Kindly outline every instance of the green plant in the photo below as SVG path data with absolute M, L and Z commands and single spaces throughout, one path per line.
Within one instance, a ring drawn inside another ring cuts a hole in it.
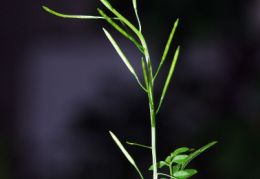
M 61 14 L 54 11 L 44 6 L 43 7 L 45 10 L 57 16 L 67 18 L 94 19 L 104 19 L 118 31 L 124 36 L 134 43 L 139 50 L 140 50 L 144 57 L 141 57 L 141 61 L 145 85 L 141 83 L 134 69 L 114 39 L 107 30 L 103 28 L 105 34 L 123 61 L 132 74 L 133 74 L 141 88 L 147 93 L 148 97 L 150 111 L 151 131 L 151 146 L 147 146 L 135 143 L 131 143 L 127 142 L 128 144 L 133 145 L 139 146 L 151 149 L 152 153 L 152 166 L 148 169 L 153 170 L 153 179 L 157 179 L 159 174 L 167 177 L 179 179 L 184 179 L 188 178 L 197 173 L 196 169 L 185 169 L 188 163 L 194 158 L 202 152 L 216 143 L 216 141 L 210 143 L 206 145 L 198 150 L 194 151 L 191 149 L 184 147 L 177 149 L 168 156 L 165 161 L 157 162 L 156 151 L 156 116 L 159 111 L 163 101 L 170 81 L 172 76 L 179 53 L 180 47 L 176 49 L 168 75 L 166 79 L 164 87 L 162 91 L 161 97 L 157 106 L 154 103 L 154 83 L 157 76 L 165 60 L 167 55 L 176 29 L 178 24 L 179 20 L 177 19 L 174 24 L 161 59 L 161 61 L 154 75 L 147 44 L 144 37 L 142 33 L 142 28 L 137 9 L 137 5 L 136 0 L 133 0 L 133 6 L 135 14 L 139 27 L 137 28 L 131 23 L 115 9 L 113 7 L 107 0 L 101 0 L 104 6 L 113 13 L 116 17 L 110 17 L 106 14 L 100 9 L 97 9 L 101 16 L 92 16 L 70 15 Z M 129 161 L 136 169 L 140 175 L 141 178 L 143 179 L 143 176 L 140 171 L 133 159 L 116 136 L 110 131 L 111 136 L 126 157 Z M 158 169 L 164 166 L 169 166 L 169 174 L 158 173 Z M 138 40 L 133 36 L 131 34 L 129 30 L 133 31 Z M 121 22 L 121 26 L 116 23 Z M 186 153 L 190 153 L 189 155 Z

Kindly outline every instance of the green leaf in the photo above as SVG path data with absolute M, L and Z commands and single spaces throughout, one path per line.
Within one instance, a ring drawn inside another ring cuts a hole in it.
M 162 168 L 164 166 L 168 165 L 166 162 L 162 161 L 161 161 L 157 163 L 157 168 Z M 153 170 L 153 166 L 152 164 L 149 168 L 149 170 Z
M 172 173 L 174 173 L 178 171 L 180 169 L 181 165 L 182 164 L 177 164 L 173 166 L 172 169 Z
M 163 100 L 165 96 L 165 94 L 167 90 L 168 86 L 175 68 L 176 62 L 178 58 L 180 47 L 179 45 L 175 53 L 170 69 L 165 83 L 162 94 L 161 95 L 160 102 L 156 111 L 156 115 L 157 114 L 161 106 Z
M 182 169 L 184 169 L 191 160 L 192 160 L 207 149 L 216 144 L 217 142 L 218 141 L 214 141 L 202 147 L 189 155 L 185 162 L 183 164 Z
M 144 78 L 146 86 L 146 88 L 150 87 L 148 86 L 149 84 L 148 83 L 147 72 L 145 63 L 143 57 L 142 57 L 141 61 L 142 59 L 142 66 Z
M 153 147 L 143 145 L 141 144 L 134 143 L 126 142 L 126 143 L 130 145 L 134 145 L 146 148 L 151 149 Z
M 50 9 L 50 8 L 43 6 L 42 6 L 46 11 L 57 16 L 65 18 L 70 18 L 85 19 L 105 19 L 104 17 L 100 16 L 94 16 L 78 15 L 68 15 L 59 13 Z M 112 18 L 115 19 L 119 19 L 117 18 Z
M 172 160 L 172 156 L 167 156 L 165 160 L 166 163 L 170 164 Z
M 126 150 L 117 137 L 110 131 L 109 131 L 111 136 L 112 136 L 113 139 L 121 150 L 130 163 L 135 167 L 142 179 L 143 179 L 143 177 L 140 171 L 135 163 L 135 162 L 128 152 Z
M 196 151 L 194 150 L 196 149 L 192 148 L 188 150 L 190 151 L 188 152 L 191 152 Z
M 109 17 L 105 14 L 102 10 L 98 9 L 99 12 L 107 21 L 109 23 L 117 30 L 123 35 L 129 39 L 137 46 L 139 50 L 143 53 L 143 48 L 134 38 L 133 36 L 132 38 L 132 35 L 123 30 L 120 26 L 119 26 Z M 122 20 L 121 22 L 123 23 Z
M 186 147 L 182 147 L 175 150 L 175 151 L 171 153 L 171 156 L 175 156 L 182 153 L 189 151 L 189 148 Z
M 167 174 L 162 173 L 158 173 L 158 175 L 168 176 L 166 177 L 177 179 L 176 177 L 171 176 Z
M 132 30 L 133 30 L 139 37 L 140 33 L 134 26 L 135 25 L 131 25 L 133 24 L 131 23 L 124 17 L 114 9 L 110 3 L 106 0 L 101 0 L 102 3 L 115 15 L 122 21 Z
M 217 141 L 214 141 L 204 146 L 199 149 L 200 151 L 200 153 L 205 151 L 205 150 L 209 148 L 217 143 Z
M 179 164 L 183 164 L 188 157 L 188 155 L 178 155 L 174 157 L 173 156 L 172 162 L 174 162 Z
M 190 177 L 196 174 L 197 172 L 197 170 L 193 169 L 188 169 L 184 170 L 178 171 L 173 174 L 173 176 L 178 178 L 179 179 L 185 179 Z
M 171 176 L 167 174 L 162 173 L 158 173 L 158 175 L 161 175 L 166 176 L 170 178 L 177 179 L 176 177 Z
M 113 8 L 110 3 L 106 0 L 101 0 L 101 1 L 103 4 L 104 5 L 110 10 L 114 9 Z
M 139 32 L 141 32 L 141 25 L 140 21 L 137 10 L 137 5 L 136 0 L 133 0 L 133 5 L 136 16 L 139 26 Z
M 178 25 L 179 19 L 177 19 L 174 24 L 173 28 L 170 34 L 169 38 L 165 47 L 165 49 L 160 63 L 156 73 L 153 80 L 155 80 L 156 77 L 159 72 L 161 67 L 165 60 L 169 50 L 170 46 L 171 43 L 176 29 Z
M 104 31 L 106 35 L 114 47 L 121 58 L 129 70 L 135 77 L 140 86 L 147 92 L 146 88 L 143 86 L 139 80 L 139 79 L 136 73 L 131 65 L 121 50 L 111 35 L 103 28 Z

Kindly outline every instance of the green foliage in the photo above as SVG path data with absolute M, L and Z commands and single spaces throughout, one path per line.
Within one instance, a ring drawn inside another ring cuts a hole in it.
M 103 28 L 105 34 L 128 69 L 133 74 L 141 88 L 146 92 L 148 97 L 150 110 L 151 130 L 152 131 L 151 136 L 152 142 L 151 146 L 147 146 L 141 144 L 126 142 L 130 145 L 134 145 L 146 148 L 151 149 L 153 165 L 148 169 L 153 171 L 153 179 L 157 179 L 159 174 L 170 178 L 181 179 L 185 179 L 191 177 L 198 172 L 194 169 L 185 169 L 188 163 L 197 156 L 208 148 L 215 144 L 217 142 L 212 142 L 197 150 L 194 153 L 192 149 L 185 147 L 177 149 L 173 152 L 163 161 L 157 162 L 156 149 L 156 114 L 158 113 L 163 101 L 171 79 L 173 74 L 180 50 L 180 45 L 176 50 L 165 83 L 157 108 L 154 103 L 154 94 L 153 96 L 155 78 L 157 77 L 169 51 L 175 32 L 179 22 L 178 18 L 174 24 L 165 47 L 160 63 L 154 76 L 148 48 L 145 38 L 142 33 L 142 28 L 137 9 L 137 4 L 136 0 L 132 1 L 135 14 L 138 25 L 138 29 L 122 15 L 106 0 L 100 0 L 101 2 L 115 17 L 110 17 L 100 9 L 97 9 L 101 16 L 66 15 L 56 12 L 44 6 L 42 7 L 48 12 L 60 17 L 67 18 L 94 19 L 104 19 L 121 34 L 134 43 L 138 50 L 140 50 L 143 55 L 141 58 L 143 74 L 145 85 L 140 82 L 139 78 L 131 64 L 109 32 Z M 122 144 L 114 134 L 110 132 L 111 136 L 128 160 L 135 168 L 140 175 L 141 178 L 144 179 L 134 160 L 126 150 Z M 166 166 L 169 167 L 170 174 L 158 173 L 156 170 Z M 130 31 L 134 32 L 136 37 L 131 35 Z
M 110 131 L 109 131 L 111 136 L 115 142 L 121 150 L 122 152 L 128 160 L 136 169 L 140 175 L 142 179 L 143 179 L 143 177 L 134 160 L 126 150 L 122 144 L 116 136 Z
M 190 149 L 186 147 L 179 148 L 177 149 L 168 156 L 166 158 L 164 161 L 161 161 L 157 163 L 157 168 L 161 168 L 165 166 L 169 167 L 170 175 L 165 174 L 163 173 L 159 173 L 159 175 L 162 175 L 167 176 L 173 178 L 182 179 L 186 179 L 196 174 L 197 172 L 197 170 L 193 169 L 185 169 L 185 168 L 189 162 L 204 151 L 217 143 L 218 142 L 214 141 L 206 145 L 195 151 L 193 150 L 195 149 Z M 154 165 L 150 166 L 149 170 L 153 170 L 153 166 Z

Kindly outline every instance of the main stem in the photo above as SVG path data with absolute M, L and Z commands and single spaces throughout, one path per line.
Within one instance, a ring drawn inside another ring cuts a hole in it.
M 148 83 L 146 87 L 147 87 L 149 103 L 150 112 L 151 128 L 151 134 L 152 152 L 153 171 L 153 179 L 157 179 L 158 178 L 157 167 L 156 147 L 156 119 L 155 121 L 156 113 L 154 103 L 154 99 L 153 94 L 154 86 L 153 81 L 154 83 L 153 76 L 152 67 L 150 59 L 150 57 L 147 45 L 145 40 L 141 32 L 137 32 L 137 36 L 138 35 L 142 45 L 144 48 L 144 52 L 147 66 L 148 70 Z
M 155 118 L 154 111 L 151 111 L 151 122 L 152 120 L 151 125 L 152 125 L 151 130 L 151 134 L 152 146 L 152 150 L 153 166 L 153 179 L 157 179 L 158 178 L 157 169 L 157 164 L 156 149 L 156 129 Z
M 157 179 L 158 178 L 157 169 L 157 165 L 156 148 L 156 122 L 155 118 L 156 114 L 154 107 L 153 89 L 154 87 L 153 82 L 153 78 L 151 64 L 150 59 L 149 59 L 148 60 L 148 66 L 149 80 L 148 91 L 149 105 L 150 111 L 151 129 L 151 135 L 152 151 L 153 169 L 153 179 Z M 149 57 L 148 55 L 148 59 Z
M 150 106 L 149 104 L 150 110 L 151 127 L 151 135 L 152 151 L 153 167 L 153 179 L 157 179 L 158 178 L 157 169 L 157 165 L 156 148 L 156 123 L 155 116 L 156 114 L 154 108 L 153 91 L 153 85 L 151 81 L 150 80 L 149 89 L 148 95 L 149 99 Z
M 152 72 L 149 70 L 148 71 L 149 73 L 149 88 L 148 92 L 149 104 L 150 111 L 151 129 L 151 135 L 152 151 L 153 169 L 153 179 L 157 179 L 158 178 L 157 169 L 157 165 L 156 148 L 156 122 L 155 118 L 156 114 L 154 107 L 153 89 L 153 79 Z M 149 66 L 152 64 L 148 63 L 148 70 Z M 148 61 L 150 62 L 150 60 Z

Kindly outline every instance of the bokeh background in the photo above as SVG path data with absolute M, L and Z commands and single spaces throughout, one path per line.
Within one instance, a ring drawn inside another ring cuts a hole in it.
M 121 153 L 107 131 L 112 130 L 122 142 L 127 141 L 150 145 L 150 126 L 147 97 L 123 63 L 103 33 L 102 27 L 106 28 L 114 37 L 140 76 L 141 76 L 141 55 L 136 48 L 103 20 L 83 20 L 58 18 L 44 11 L 40 6 L 45 5 L 61 13 L 98 15 L 96 8 L 106 9 L 98 0 L 56 0 L 28 1 L 2 0 L 0 4 L 1 39 L 0 74 L 0 179 L 85 179 L 118 178 L 130 179 L 139 178 L 138 174 Z M 231 179 L 260 178 L 260 54 L 260 0 L 161 0 L 139 1 L 138 6 L 144 34 L 147 40 L 154 68 L 158 65 L 174 21 L 179 17 L 180 20 L 169 55 L 156 81 L 155 95 L 158 101 L 176 46 L 181 45 L 181 51 L 174 75 L 157 119 L 158 133 L 158 158 L 162 160 L 175 149 L 184 146 L 198 148 L 216 139 L 218 144 L 197 158 L 190 164 L 190 168 L 196 168 L 200 172 L 192 178 L 207 179 L 227 178 Z M 126 146 L 146 178 L 151 178 L 151 172 L 147 170 L 151 164 L 150 152 L 146 149 L 132 146 Z M 137 25 L 130 0 L 126 1 L 111 0 L 112 5 L 120 12 Z

